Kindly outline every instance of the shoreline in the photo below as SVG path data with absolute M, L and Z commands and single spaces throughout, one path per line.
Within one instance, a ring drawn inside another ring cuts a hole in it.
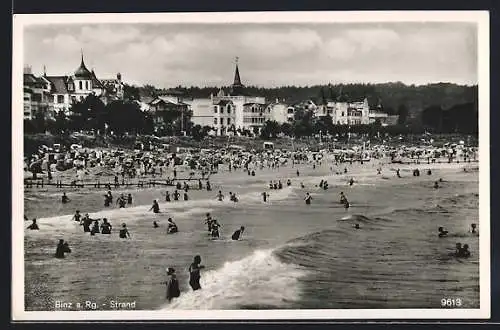
M 424 170 L 449 170 L 467 168 L 475 169 L 478 164 L 470 163 L 399 164 L 380 159 L 362 165 L 358 163 L 348 164 L 332 165 L 340 171 L 345 167 L 349 169 L 347 173 L 336 174 L 335 170 L 330 172 L 329 164 L 322 164 L 313 169 L 311 164 L 304 164 L 282 167 L 278 169 L 270 169 L 258 170 L 256 176 L 250 179 L 263 183 L 261 189 L 271 193 L 274 191 L 268 189 L 267 181 L 280 179 L 286 188 L 285 182 L 289 178 L 293 182 L 309 180 L 311 181 L 315 178 L 327 178 L 334 187 L 340 187 L 344 181 L 346 184 L 350 177 L 366 177 L 377 178 L 376 168 L 381 166 L 382 170 L 381 178 L 385 179 L 380 184 L 386 184 L 389 178 L 393 177 L 397 167 L 401 170 L 403 177 L 397 181 L 403 183 L 406 178 L 412 174 L 406 174 L 417 167 L 421 172 L 421 177 L 428 177 Z M 73 201 L 72 196 L 85 200 L 90 196 L 96 207 L 91 207 L 89 211 L 79 208 L 82 213 L 100 213 L 119 209 L 114 203 L 108 208 L 95 205 L 96 200 L 102 202 L 103 196 L 107 189 L 103 186 L 101 189 L 71 188 L 49 188 L 43 189 L 35 188 L 24 191 L 24 203 L 31 203 L 42 193 L 51 198 L 47 200 L 58 208 L 51 209 L 52 213 L 46 213 L 41 217 L 37 217 L 32 207 L 24 207 L 26 213 L 30 213 L 28 218 L 43 219 L 60 216 L 72 216 L 78 206 L 71 208 Z M 246 182 L 249 177 L 245 171 L 228 171 L 224 169 L 211 177 L 212 191 L 193 189 L 189 191 L 190 200 L 188 202 L 194 202 L 207 199 L 207 195 L 215 195 L 218 190 L 223 190 L 227 194 L 229 190 L 224 188 L 225 186 L 236 187 L 232 190 L 238 194 L 237 186 L 239 182 Z M 150 206 L 153 199 L 139 198 L 137 204 L 135 196 L 161 196 L 156 198 L 163 208 L 182 208 L 186 202 L 182 200 L 169 202 L 165 202 L 163 198 L 165 191 L 173 192 L 176 187 L 125 188 L 121 187 L 115 188 L 112 184 L 112 192 L 116 198 L 122 193 L 126 194 L 131 193 L 134 197 L 133 208 Z M 60 197 L 62 192 L 66 192 L 70 198 L 71 202 L 66 205 L 60 206 Z M 298 178 L 294 173 L 298 168 L 302 175 Z M 305 190 L 315 187 L 308 185 Z M 252 189 L 248 185 L 245 189 Z M 69 214 L 66 210 L 72 210 Z M 127 206 L 124 210 L 131 208 Z M 178 191 L 183 193 L 182 189 Z

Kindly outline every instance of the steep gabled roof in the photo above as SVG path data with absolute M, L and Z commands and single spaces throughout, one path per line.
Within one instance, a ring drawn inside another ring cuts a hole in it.
M 233 102 L 229 100 L 225 100 L 223 99 L 221 100 L 220 100 L 214 103 L 215 105 L 219 105 L 224 106 L 230 103 L 231 103 Z
M 98 79 L 97 78 L 93 69 L 92 69 L 91 73 L 92 83 L 93 88 L 98 87 L 98 88 L 102 88 L 104 87 L 100 80 Z
M 56 94 L 68 94 L 67 86 L 66 84 L 68 76 L 46 76 L 46 80 L 47 78 L 51 83 L 51 91 Z

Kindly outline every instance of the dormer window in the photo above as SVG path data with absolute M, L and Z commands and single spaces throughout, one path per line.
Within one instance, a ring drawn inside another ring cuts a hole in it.
M 83 89 L 82 82 L 83 81 L 79 81 L 79 89 L 82 90 Z

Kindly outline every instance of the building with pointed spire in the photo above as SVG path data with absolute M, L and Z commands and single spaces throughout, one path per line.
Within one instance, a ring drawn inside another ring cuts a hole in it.
M 225 135 L 236 132 L 249 131 L 253 133 L 260 130 L 263 126 L 265 121 L 269 118 L 269 110 L 266 106 L 266 102 L 265 97 L 255 96 L 248 95 L 242 82 L 238 62 L 236 57 L 233 83 L 227 92 L 222 87 L 216 95 L 212 95 L 207 99 L 195 99 L 191 101 L 187 101 L 190 105 L 192 112 L 192 121 L 194 125 L 211 126 L 216 135 Z
M 83 52 L 82 51 L 80 64 L 73 74 L 61 76 L 51 76 L 47 75 L 46 67 L 43 68 L 43 75 L 39 79 L 45 84 L 51 106 L 49 108 L 56 112 L 63 111 L 68 115 L 72 104 L 83 100 L 90 95 L 98 97 L 106 104 L 112 100 L 123 99 L 123 84 L 120 73 L 117 74 L 117 79 L 98 79 L 93 69 L 89 70 L 85 64 Z
M 233 84 L 232 83 L 231 88 L 230 95 L 233 96 L 243 96 L 244 94 L 244 86 L 241 82 L 241 81 L 238 64 L 238 57 L 236 57 L 235 66 L 235 72 Z

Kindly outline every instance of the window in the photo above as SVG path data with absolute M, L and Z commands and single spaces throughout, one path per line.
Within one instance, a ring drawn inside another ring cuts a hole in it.
M 29 101 L 30 99 L 30 97 L 28 96 L 24 96 L 24 101 Z
M 79 81 L 79 88 L 81 91 L 82 87 L 82 81 Z
M 230 125 L 231 123 L 231 119 L 229 118 L 227 118 L 227 125 Z
M 58 95 L 57 98 L 57 103 L 64 103 L 64 96 L 62 95 Z
M 223 118 L 220 118 L 220 124 L 223 125 Z
M 89 90 L 89 83 L 87 80 L 85 86 L 86 86 L 86 90 Z
M 217 125 L 217 118 L 214 118 L 214 124 Z
M 343 112 L 342 111 L 341 116 L 344 116 L 346 114 Z
M 217 106 L 214 106 L 214 113 L 217 113 Z
M 227 113 L 230 114 L 231 112 L 231 107 L 228 103 L 227 108 Z

